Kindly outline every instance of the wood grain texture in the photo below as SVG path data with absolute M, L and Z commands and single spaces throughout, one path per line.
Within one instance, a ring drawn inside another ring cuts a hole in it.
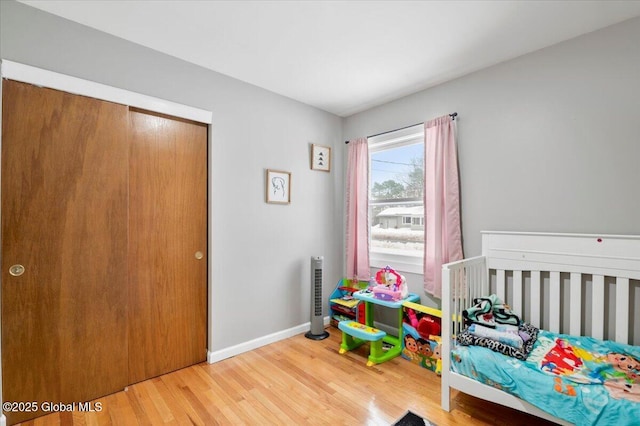
M 341 333 L 332 327 L 329 339 L 314 341 L 299 335 L 211 365 L 202 363 L 130 386 L 127 391 L 100 398 L 104 411 L 97 413 L 75 413 L 62 421 L 60 414 L 54 414 L 25 423 L 25 425 L 144 425 L 148 424 L 207 425 L 390 425 L 409 409 L 439 425 L 489 425 L 508 426 L 552 424 L 523 413 L 465 395 L 454 393 L 451 413 L 440 409 L 440 378 L 431 372 L 400 358 L 370 367 L 365 366 L 368 353 L 365 347 L 342 355 L 338 354 Z
M 130 243 L 129 302 L 129 381 L 134 383 L 203 361 L 206 357 L 207 277 L 207 127 L 204 125 L 138 110 L 130 109 L 129 227 Z M 199 251 L 204 256 L 198 260 L 194 254 Z
M 127 382 L 127 190 L 128 159 L 127 140 L 127 108 L 120 105 L 7 80 L 3 82 L 2 156 L 2 363 L 3 401 L 47 401 L 64 402 L 83 401 L 123 389 Z M 17 278 L 7 272 L 12 264 L 24 264 L 26 272 Z M 6 413 L 9 423 L 27 418 L 28 414 Z

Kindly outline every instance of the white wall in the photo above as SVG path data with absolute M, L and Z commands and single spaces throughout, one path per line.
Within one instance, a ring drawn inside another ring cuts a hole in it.
M 630 234 L 640 234 L 640 48 L 640 17 L 509 61 L 347 118 L 344 127 L 344 140 L 375 134 L 417 123 L 456 111 L 459 115 L 458 124 L 463 238 L 465 257 L 479 255 L 481 249 L 480 230 L 506 230 Z
M 338 117 L 273 93 L 55 16 L 13 1 L 1 1 L 1 48 L 3 58 L 208 110 L 213 111 L 211 180 L 213 234 L 209 260 L 212 265 L 212 316 L 209 330 L 212 342 L 210 350 L 219 351 L 257 338 L 301 325 L 310 320 L 310 255 L 325 255 L 324 295 L 326 299 L 343 273 L 342 233 L 343 177 L 342 158 L 338 147 L 342 148 L 342 120 Z M 289 206 L 265 204 L 265 168 L 292 171 L 292 202 Z M 331 173 L 310 170 L 310 143 L 333 146 L 336 154 Z

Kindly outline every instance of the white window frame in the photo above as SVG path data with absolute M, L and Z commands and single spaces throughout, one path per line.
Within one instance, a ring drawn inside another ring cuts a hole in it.
M 382 151 L 387 149 L 400 147 L 420 143 L 424 143 L 424 127 L 422 123 L 414 126 L 372 137 L 368 138 L 369 164 L 371 164 L 371 154 Z M 387 252 L 383 249 L 377 249 L 374 251 L 370 249 L 370 266 L 373 268 L 382 268 L 388 265 L 401 272 L 419 274 L 423 274 L 423 254 L 413 256 Z M 372 218 L 370 217 L 369 229 L 371 229 L 371 222 Z

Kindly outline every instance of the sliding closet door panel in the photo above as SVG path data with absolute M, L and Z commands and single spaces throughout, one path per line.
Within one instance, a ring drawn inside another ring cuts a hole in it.
M 130 262 L 129 289 L 130 299 L 129 332 L 129 375 L 133 383 L 203 361 L 206 357 L 207 280 L 207 127 L 201 124 L 131 109 L 130 114 Z
M 128 191 L 127 107 L 120 105 L 6 80 L 3 85 L 1 192 L 2 252 L 2 373 L 4 401 L 82 402 L 123 389 L 127 384 L 127 216 Z M 47 413 L 6 413 L 10 424 Z

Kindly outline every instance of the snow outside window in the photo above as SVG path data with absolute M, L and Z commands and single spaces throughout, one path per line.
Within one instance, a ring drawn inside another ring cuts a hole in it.
M 423 165 L 424 161 L 424 145 L 423 126 L 419 125 L 369 138 L 370 172 L 370 193 L 369 202 L 370 232 L 370 260 L 372 267 L 383 267 L 387 265 L 404 272 L 422 273 L 422 262 L 424 246 L 424 207 L 423 203 L 424 183 Z

